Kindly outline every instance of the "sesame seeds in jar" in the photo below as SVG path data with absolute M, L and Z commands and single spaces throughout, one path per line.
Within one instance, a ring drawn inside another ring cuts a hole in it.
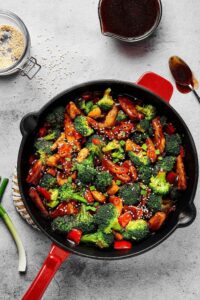
M 24 36 L 20 30 L 13 26 L 9 25 L 0 25 L 0 70 L 8 68 L 15 64 L 22 56 L 24 52 L 25 47 L 25 43 Z

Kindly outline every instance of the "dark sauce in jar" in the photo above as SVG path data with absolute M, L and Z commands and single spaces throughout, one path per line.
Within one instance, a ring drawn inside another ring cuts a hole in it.
M 160 2 L 157 0 L 102 0 L 100 6 L 99 11 L 101 18 L 101 24 L 103 33 L 109 32 L 120 36 L 129 38 L 134 37 L 139 37 L 150 31 L 155 25 L 160 14 Z

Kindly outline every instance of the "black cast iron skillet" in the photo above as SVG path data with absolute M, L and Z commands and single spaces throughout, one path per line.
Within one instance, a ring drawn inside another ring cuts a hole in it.
M 21 132 L 23 137 L 19 151 L 17 171 L 20 191 L 23 201 L 28 212 L 35 223 L 43 233 L 53 241 L 53 247 L 39 275 L 40 281 L 37 277 L 33 284 L 26 294 L 23 299 L 32 299 L 33 295 L 35 300 L 40 299 L 54 274 L 60 265 L 66 258 L 69 254 L 69 252 L 90 258 L 112 260 L 127 258 L 141 254 L 156 246 L 167 238 L 173 231 L 179 227 L 183 227 L 187 226 L 193 222 L 196 216 L 196 210 L 193 202 L 197 186 L 198 176 L 198 162 L 197 153 L 193 139 L 189 130 L 185 123 L 178 113 L 165 101 L 155 94 L 137 84 L 127 82 L 111 80 L 100 80 L 86 83 L 76 86 L 65 91 L 55 97 L 49 102 L 38 112 L 28 114 L 22 120 L 20 126 Z M 160 231 L 136 245 L 130 250 L 122 251 L 118 251 L 111 249 L 102 250 L 82 245 L 74 247 L 62 236 L 52 231 L 49 222 L 42 217 L 33 203 L 29 200 L 28 193 L 28 187 L 25 180 L 28 172 L 28 159 L 32 151 L 34 137 L 44 118 L 49 110 L 58 105 L 64 105 L 80 96 L 84 91 L 93 91 L 104 90 L 109 87 L 116 93 L 125 94 L 139 98 L 148 103 L 152 104 L 157 108 L 158 114 L 166 115 L 174 124 L 183 138 L 183 145 L 186 151 L 185 163 L 188 180 L 188 189 L 182 194 L 182 198 L 179 202 L 176 211 L 170 214 L 166 223 Z M 156 88 L 157 93 L 162 93 L 162 88 Z M 162 83 L 166 79 L 154 78 Z M 45 272 L 46 280 L 43 276 Z

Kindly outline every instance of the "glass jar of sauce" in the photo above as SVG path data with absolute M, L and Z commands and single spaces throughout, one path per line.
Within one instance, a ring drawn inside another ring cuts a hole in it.
M 22 76 L 25 76 L 31 79 L 37 74 L 41 67 L 37 62 L 37 61 L 34 57 L 30 56 L 30 52 L 31 42 L 29 33 L 25 25 L 21 19 L 16 15 L 10 11 L 0 10 L 0 77 L 13 74 L 19 71 Z
M 162 13 L 162 6 L 160 0 L 100 0 L 99 3 L 99 9 L 98 7 L 100 21 L 102 34 L 119 39 L 120 40 L 128 42 L 135 42 L 143 40 L 151 35 L 155 31 L 159 24 L 161 19 Z

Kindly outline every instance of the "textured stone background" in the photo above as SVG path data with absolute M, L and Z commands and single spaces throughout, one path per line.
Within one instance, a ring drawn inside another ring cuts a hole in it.
M 11 179 L 16 160 L 21 137 L 18 124 L 25 113 L 37 110 L 57 93 L 73 85 L 89 80 L 104 78 L 110 78 L 134 81 L 145 71 L 151 70 L 171 79 L 167 63 L 169 56 L 177 54 L 189 62 L 197 76 L 200 80 L 200 58 L 199 54 L 200 44 L 200 4 L 199 0 L 163 0 L 163 16 L 162 21 L 155 35 L 145 42 L 133 45 L 121 44 L 100 34 L 99 23 L 97 15 L 97 1 L 91 0 L 44 0 L 40 1 L 20 0 L 1 1 L 1 8 L 8 9 L 16 13 L 22 18 L 29 29 L 32 40 L 32 53 L 42 65 L 42 70 L 35 79 L 31 81 L 20 76 L 16 76 L 0 80 L 0 174 Z M 195 200 L 198 212 L 197 218 L 194 224 L 184 229 L 179 229 L 166 241 L 161 245 L 148 253 L 136 258 L 121 261 L 109 262 L 91 260 L 73 255 L 61 268 L 47 290 L 44 299 L 53 300 L 69 299 L 73 300 L 82 299 L 96 300 L 145 299 L 164 300 L 181 299 L 194 300 L 200 299 L 200 230 L 199 203 L 200 195 L 199 189 Z M 0 220 L 0 300 L 20 299 L 30 284 L 41 265 L 50 247 L 50 242 L 45 236 L 29 227 L 16 212 L 12 203 L 10 186 L 3 200 L 3 204 L 8 211 L 21 234 L 27 252 L 28 264 L 28 270 L 26 275 L 19 275 L 17 269 L 18 261 L 15 247 L 4 225 Z M 180 114 L 186 122 L 195 140 L 197 148 L 200 149 L 199 129 L 200 125 L 200 107 L 192 94 L 186 95 L 180 94 L 175 90 L 171 103 Z

